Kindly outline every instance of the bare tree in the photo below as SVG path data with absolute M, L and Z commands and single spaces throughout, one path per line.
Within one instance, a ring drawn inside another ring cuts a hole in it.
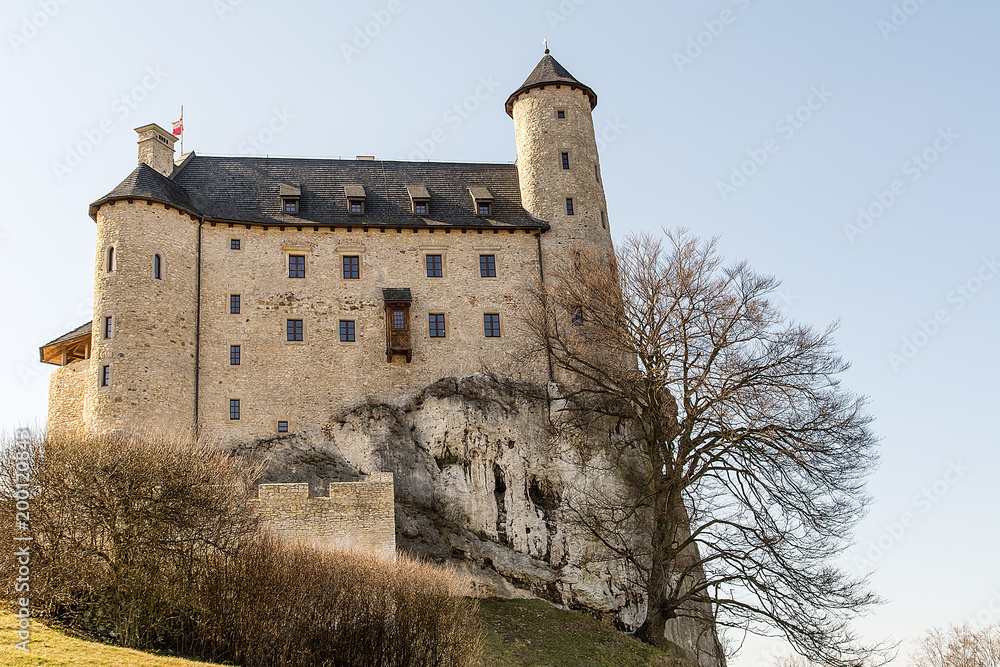
M 647 618 L 636 634 L 650 643 L 661 644 L 669 620 L 684 618 L 786 638 L 800 655 L 819 663 L 841 667 L 860 665 L 882 657 L 885 646 L 863 646 L 850 626 L 854 617 L 879 601 L 863 579 L 852 578 L 833 566 L 867 505 L 864 481 L 878 462 L 865 399 L 841 388 L 839 377 L 850 367 L 837 353 L 832 340 L 835 324 L 820 331 L 788 320 L 771 299 L 780 282 L 756 273 L 744 262 L 723 267 L 716 240 L 702 241 L 679 229 L 666 234 L 666 242 L 648 235 L 628 237 L 612 258 L 580 250 L 573 265 L 549 273 L 525 317 L 528 330 L 549 358 L 563 390 L 561 414 L 571 427 L 609 435 L 600 452 L 587 452 L 584 461 L 604 461 L 617 478 L 616 492 L 591 493 L 586 503 L 573 508 L 581 525 L 636 573 L 648 600 Z
M 911 657 L 914 667 L 1000 667 L 1000 624 L 976 630 L 967 625 L 950 627 L 946 630 L 935 628 L 926 632 Z

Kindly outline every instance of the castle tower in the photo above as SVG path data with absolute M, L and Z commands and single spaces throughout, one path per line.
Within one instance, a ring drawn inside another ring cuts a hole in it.
M 579 81 L 551 56 L 546 48 L 545 55 L 521 87 L 508 98 L 505 109 L 514 120 L 517 151 L 517 165 L 523 206 L 533 215 L 550 223 L 552 229 L 542 236 L 543 268 L 547 272 L 553 262 L 570 262 L 575 248 L 586 248 L 611 253 L 612 249 L 606 203 L 592 113 L 598 98 L 592 89 Z
M 93 379 L 87 385 L 83 412 L 89 429 L 96 432 L 134 427 L 139 417 L 143 427 L 174 432 L 192 432 L 196 424 L 196 385 L 200 223 L 194 208 L 177 204 L 189 201 L 185 191 L 168 178 L 173 168 L 173 135 L 155 124 L 136 129 L 139 136 L 139 166 L 115 190 L 91 205 L 90 213 L 97 223 L 92 364 Z

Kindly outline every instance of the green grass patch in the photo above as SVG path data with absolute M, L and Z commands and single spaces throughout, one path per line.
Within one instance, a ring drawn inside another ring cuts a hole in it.
M 546 602 L 538 600 L 517 600 L 511 601 L 483 600 L 480 607 L 486 643 L 484 665 L 488 667 L 575 667 L 583 665 L 600 665 L 604 667 L 691 667 L 691 663 L 675 658 L 583 613 L 559 609 Z

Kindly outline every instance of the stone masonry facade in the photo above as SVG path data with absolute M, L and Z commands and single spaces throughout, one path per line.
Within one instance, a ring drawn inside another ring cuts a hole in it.
M 393 475 L 389 473 L 376 473 L 359 482 L 330 482 L 326 496 L 309 497 L 309 484 L 261 484 L 258 489 L 257 507 L 264 522 L 274 533 L 288 540 L 338 549 L 355 549 L 373 552 L 390 558 L 396 551 L 395 536 Z

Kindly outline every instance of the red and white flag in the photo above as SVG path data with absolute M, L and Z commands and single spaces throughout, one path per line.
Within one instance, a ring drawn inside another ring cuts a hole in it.
M 177 121 L 172 123 L 172 134 L 176 136 L 181 136 L 183 129 L 183 116 Z

